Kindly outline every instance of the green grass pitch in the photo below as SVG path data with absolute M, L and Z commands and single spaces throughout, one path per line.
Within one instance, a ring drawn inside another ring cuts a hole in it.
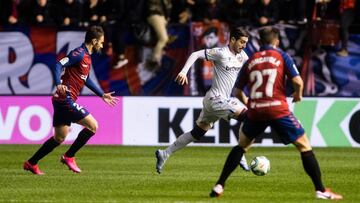
M 229 179 L 226 186 L 224 195 L 216 199 L 209 198 L 208 194 L 219 176 L 230 147 L 188 147 L 174 154 L 168 161 L 161 175 L 157 174 L 155 170 L 155 160 L 154 153 L 157 147 L 103 146 L 85 146 L 77 155 L 77 163 L 82 170 L 82 174 L 74 174 L 58 161 L 60 156 L 69 146 L 62 146 L 56 149 L 39 163 L 40 168 L 47 174 L 43 176 L 36 176 L 22 169 L 22 164 L 40 146 L 30 145 L 0 145 L 0 202 L 142 202 L 261 202 L 323 202 L 314 198 L 313 186 L 309 178 L 304 172 L 298 152 L 292 147 L 271 148 L 253 147 L 247 155 L 248 162 L 253 156 L 264 155 L 271 161 L 271 171 L 268 175 L 261 177 L 242 171 L 239 166 Z M 343 202 L 360 202 L 360 148 L 314 148 L 315 152 L 321 167 L 324 184 L 344 196 Z

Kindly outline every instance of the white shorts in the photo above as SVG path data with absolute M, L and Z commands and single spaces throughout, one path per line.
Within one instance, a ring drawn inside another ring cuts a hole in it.
M 198 124 L 202 123 L 204 124 L 208 124 L 212 127 L 214 122 L 215 122 L 221 118 L 227 121 L 231 120 L 230 119 L 235 117 L 235 113 L 237 112 L 241 112 L 245 109 L 247 109 L 245 105 L 242 103 L 236 98 L 230 98 L 226 99 L 219 97 L 211 97 L 205 96 L 203 100 L 203 108 L 196 122 Z

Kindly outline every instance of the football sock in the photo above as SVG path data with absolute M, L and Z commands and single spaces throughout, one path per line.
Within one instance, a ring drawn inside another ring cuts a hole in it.
M 87 142 L 95 133 L 86 128 L 84 128 L 79 134 L 78 136 L 67 152 L 66 151 L 65 156 L 70 157 L 74 157 L 76 152 L 87 143 Z
M 324 192 L 325 190 L 325 189 L 322 183 L 321 177 L 321 173 L 319 165 L 315 156 L 312 150 L 311 151 L 301 152 L 301 157 L 303 165 L 304 168 L 306 172 L 311 178 L 316 190 Z
M 54 138 L 55 137 L 50 137 L 38 150 L 28 161 L 31 165 L 36 165 L 40 159 L 41 159 L 52 151 L 53 151 L 53 149 L 60 145 Z
M 238 146 L 233 147 L 227 158 L 222 171 L 221 175 L 216 184 L 219 184 L 223 186 L 224 187 L 227 179 L 234 170 L 235 170 L 239 163 L 242 157 L 245 152 L 241 147 L 237 145 Z
M 168 155 L 169 155 L 183 148 L 190 143 L 196 140 L 191 134 L 190 132 L 187 132 L 178 137 L 175 142 L 165 149 L 165 153 Z

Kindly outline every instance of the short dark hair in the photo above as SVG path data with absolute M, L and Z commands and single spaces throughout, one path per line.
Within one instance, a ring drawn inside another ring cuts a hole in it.
M 99 39 L 104 35 L 104 31 L 103 31 L 102 27 L 98 26 L 91 26 L 87 31 L 85 35 L 85 43 L 90 43 L 91 41 L 91 40 L 95 39 Z
M 265 45 L 270 44 L 276 39 L 279 39 L 279 30 L 277 28 L 271 27 L 266 27 L 262 29 L 259 32 L 260 37 L 260 41 L 261 45 Z
M 230 40 L 233 37 L 237 40 L 241 38 L 242 37 L 249 37 L 249 33 L 245 30 L 241 28 L 233 28 L 230 33 Z

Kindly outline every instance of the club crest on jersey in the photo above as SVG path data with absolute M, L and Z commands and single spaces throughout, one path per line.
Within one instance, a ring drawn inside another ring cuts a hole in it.
M 80 78 L 85 81 L 86 81 L 88 76 L 86 75 L 81 75 Z
M 59 62 L 62 64 L 60 65 L 64 65 L 69 62 L 69 58 L 67 57 L 62 58 Z

